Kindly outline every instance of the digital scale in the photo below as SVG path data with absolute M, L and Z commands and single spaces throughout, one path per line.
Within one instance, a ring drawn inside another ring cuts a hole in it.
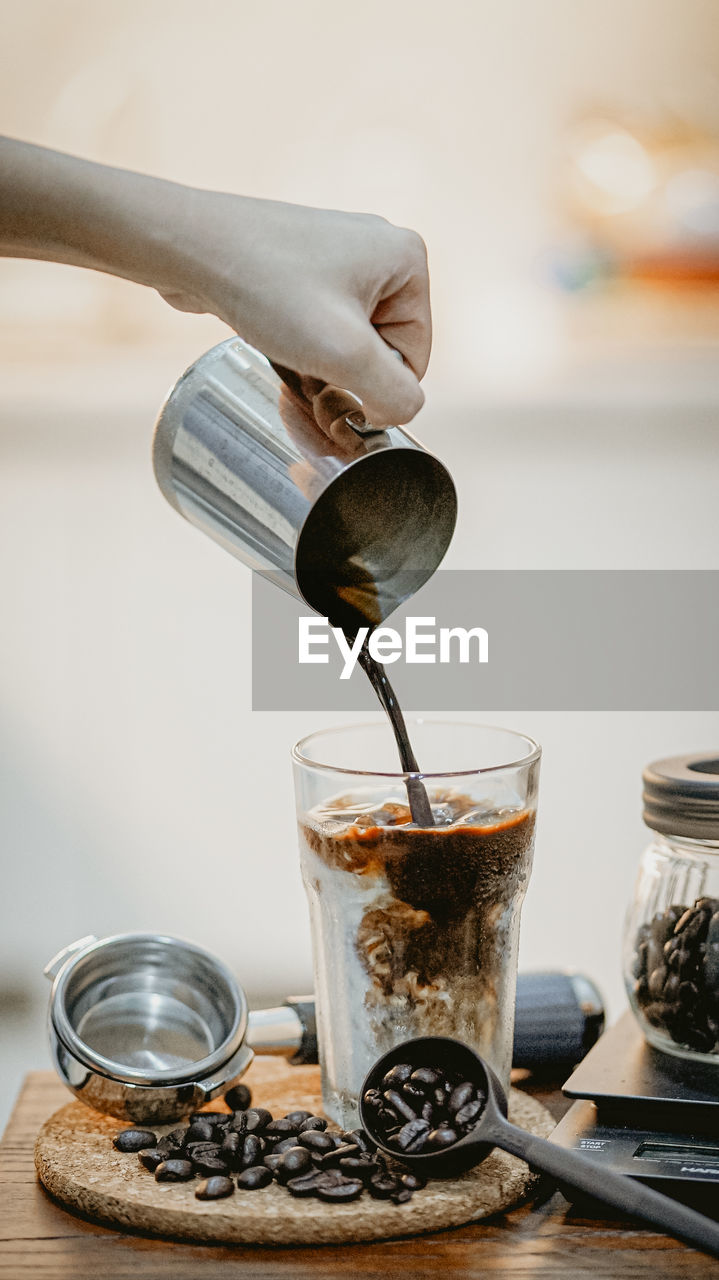
M 599 1178 L 602 1168 L 629 1175 L 713 1217 L 719 1218 L 719 1062 L 716 1068 L 658 1052 L 648 1044 L 630 1011 L 600 1038 L 562 1088 L 565 1095 L 576 1100 L 551 1135 L 551 1142 L 578 1152 L 595 1162 Z

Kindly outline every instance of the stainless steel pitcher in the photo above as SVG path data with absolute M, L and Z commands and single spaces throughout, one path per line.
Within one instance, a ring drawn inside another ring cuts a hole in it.
M 443 558 L 454 529 L 457 505 L 455 489 L 447 469 L 402 428 L 375 429 L 365 418 L 359 401 L 348 393 L 274 365 L 236 336 L 211 349 L 190 367 L 169 394 L 157 421 L 153 449 L 154 470 L 161 490 L 172 507 L 234 555 L 349 632 L 380 623 L 431 576 Z

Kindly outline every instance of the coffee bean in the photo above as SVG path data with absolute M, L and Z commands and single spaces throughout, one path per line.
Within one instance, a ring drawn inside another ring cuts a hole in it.
M 345 1177 L 358 1178 L 367 1183 L 376 1170 L 376 1166 L 372 1160 L 355 1157 L 342 1157 L 339 1162 L 339 1170 Z
M 465 1104 L 471 1100 L 474 1094 L 474 1087 L 471 1081 L 464 1081 L 453 1089 L 449 1099 L 448 1106 L 449 1111 L 453 1114 L 462 1108 Z
M 649 1001 L 648 986 L 646 978 L 642 978 L 634 984 L 633 991 L 638 1004 L 643 1005 Z
M 414 1070 L 409 1077 L 409 1081 L 414 1085 L 422 1089 L 425 1094 L 429 1094 L 439 1085 L 439 1077 L 437 1072 L 430 1067 L 423 1066 Z
M 153 1173 L 156 1169 L 166 1158 L 165 1153 L 157 1148 L 143 1149 L 138 1154 L 138 1158 L 141 1165 Z
M 423 1089 L 413 1084 L 409 1081 L 401 1087 L 401 1091 L 402 1095 L 413 1108 L 415 1112 L 420 1111 L 426 1100 L 426 1094 Z
M 674 928 L 674 933 L 677 935 L 682 933 L 691 923 L 694 917 L 693 908 L 687 908 L 677 921 Z
M 409 1202 L 412 1198 L 414 1192 L 409 1188 L 404 1185 L 401 1189 L 391 1195 L 391 1199 L 394 1204 L 401 1204 Z
M 686 1009 L 691 1010 L 695 1008 L 699 995 L 698 987 L 692 981 L 686 981 L 679 984 L 678 1000 Z
M 300 1126 L 287 1118 L 282 1118 L 270 1122 L 265 1127 L 263 1131 L 264 1135 L 268 1137 L 276 1138 L 280 1140 L 287 1137 L 296 1135 Z
M 689 947 L 684 946 L 675 953 L 676 959 L 676 970 L 681 978 L 684 979 L 690 975 L 695 966 L 695 958 L 693 952 Z
M 254 1190 L 263 1188 L 269 1185 L 273 1176 L 271 1170 L 263 1164 L 249 1167 L 244 1169 L 239 1175 L 237 1179 L 237 1187 L 244 1190 Z
M 667 972 L 663 965 L 653 970 L 649 976 L 648 985 L 648 989 L 650 997 L 656 1000 L 661 997 Z
M 663 998 L 666 1003 L 671 1004 L 675 1003 L 678 997 L 681 981 L 678 974 L 674 973 L 670 973 L 665 982 L 663 990 Z
M 719 941 L 717 942 L 707 942 L 706 950 L 704 958 L 704 980 L 707 988 L 712 994 L 715 1003 L 719 995 Z
M 400 1131 L 395 1140 L 397 1147 L 403 1152 L 409 1154 L 421 1151 L 427 1140 L 430 1130 L 430 1122 L 416 1117 L 404 1126 Z
M 156 1135 L 148 1130 L 130 1128 L 122 1131 L 113 1138 L 113 1146 L 119 1151 L 125 1153 L 135 1153 L 143 1149 L 155 1148 L 159 1145 Z
M 246 1132 L 251 1133 L 262 1130 L 263 1132 L 269 1124 L 273 1122 L 272 1116 L 270 1112 L 261 1108 L 254 1108 L 238 1114 L 244 1119 L 244 1125 Z
M 216 1136 L 214 1127 L 211 1123 L 203 1119 L 194 1122 L 190 1125 L 186 1133 L 184 1143 L 185 1147 L 195 1142 L 205 1142 L 214 1140 Z
M 249 1133 L 245 1139 L 241 1159 L 241 1167 L 244 1169 L 259 1164 L 266 1151 L 266 1145 L 263 1138 L 254 1133 Z
M 291 1149 L 297 1147 L 297 1136 L 290 1136 L 274 1144 L 272 1149 L 275 1154 L 281 1155 L 286 1151 Z
M 634 960 L 632 966 L 632 974 L 637 980 L 646 974 L 647 970 L 648 944 L 643 942 L 637 946 Z M 664 951 L 665 958 L 667 955 L 667 948 L 673 947 L 673 939 L 665 944 Z
M 333 1185 L 319 1185 L 317 1191 L 318 1199 L 330 1203 L 339 1202 L 344 1203 L 353 1201 L 361 1195 L 365 1185 L 361 1180 L 349 1180 Z
M 284 1117 L 286 1119 L 297 1125 L 298 1128 L 307 1120 L 314 1118 L 311 1112 L 304 1110 L 297 1110 L 289 1113 Z
M 420 1175 L 411 1171 L 409 1171 L 401 1175 L 400 1180 L 405 1187 L 413 1191 L 423 1189 L 427 1184 L 427 1180 Z
M 181 1154 L 186 1158 L 193 1160 L 206 1157 L 221 1157 L 221 1147 L 219 1143 L 215 1142 L 199 1142 L 192 1143 L 185 1147 Z
M 218 1175 L 226 1176 L 229 1172 L 229 1163 L 218 1156 L 202 1156 L 191 1159 L 194 1170 L 205 1177 L 212 1177 Z
M 201 1200 L 212 1200 L 224 1198 L 233 1194 L 235 1189 L 232 1181 L 229 1177 L 223 1176 L 212 1176 L 205 1179 L 198 1184 L 195 1190 L 195 1197 Z
M 227 1161 L 232 1169 L 238 1168 L 242 1154 L 244 1145 L 244 1136 L 232 1130 L 224 1136 L 220 1150 L 221 1157 Z
M 659 1027 L 663 1025 L 665 1018 L 665 1006 L 661 1003 L 654 1002 L 644 1006 L 643 1011 L 645 1017 L 652 1026 Z
M 294 1178 L 287 1182 L 287 1189 L 295 1198 L 304 1198 L 316 1196 L 320 1184 L 319 1181 L 323 1175 L 317 1172 L 308 1175 Z
M 193 1164 L 189 1161 L 181 1159 L 168 1159 L 156 1167 L 155 1178 L 158 1182 L 182 1182 L 191 1180 L 194 1176 Z
M 378 1113 L 382 1111 L 384 1106 L 382 1095 L 378 1089 L 369 1089 L 364 1093 L 363 1098 L 364 1105 L 373 1112 Z
M 354 1157 L 360 1155 L 360 1147 L 355 1143 L 350 1143 L 340 1142 L 335 1148 L 333 1152 L 327 1154 L 332 1156 L 333 1161 L 338 1162 L 343 1158 Z
M 395 1090 L 389 1089 L 384 1092 L 383 1097 L 386 1106 L 394 1112 L 399 1117 L 407 1121 L 414 1120 L 417 1116 L 417 1111 Z
M 190 1126 L 199 1120 L 217 1127 L 227 1127 L 232 1119 L 231 1114 L 227 1112 L 204 1111 L 194 1113 L 190 1115 L 189 1120 Z
M 372 1197 L 378 1199 L 387 1199 L 400 1189 L 401 1184 L 399 1179 L 390 1174 L 386 1174 L 372 1177 L 369 1182 L 368 1189 Z
M 434 1113 L 434 1108 L 431 1102 L 428 1101 L 424 1103 L 421 1112 L 421 1118 L 430 1122 L 432 1121 Z
M 305 1131 L 297 1134 L 297 1140 L 298 1144 L 312 1151 L 322 1154 L 335 1149 L 335 1145 L 331 1135 L 324 1132 L 313 1130 Z
M 450 1127 L 445 1127 L 442 1126 L 430 1132 L 427 1137 L 426 1144 L 427 1149 L 432 1150 L 440 1150 L 452 1145 L 458 1140 L 458 1135 L 455 1130 Z
M 273 1174 L 275 1173 L 281 1161 L 282 1157 L 281 1155 L 272 1153 L 263 1157 L 262 1164 Z
M 309 1152 L 305 1147 L 295 1146 L 283 1153 L 282 1157 L 277 1167 L 276 1174 L 278 1181 L 285 1183 L 294 1178 L 309 1173 L 312 1167 L 312 1160 Z
M 455 1122 L 458 1127 L 463 1128 L 468 1128 L 473 1127 L 483 1110 L 484 1104 L 484 1100 L 480 1099 L 475 1099 L 465 1104 L 462 1108 L 457 1111 L 455 1115 Z
M 412 1064 L 400 1063 L 391 1068 L 384 1076 L 382 1082 L 382 1091 L 395 1089 L 408 1081 L 413 1071 Z
M 246 1110 L 250 1107 L 251 1101 L 251 1092 L 248 1086 L 244 1084 L 237 1084 L 229 1089 L 224 1096 L 224 1100 L 228 1107 L 233 1111 L 241 1111 Z
M 370 1153 L 376 1150 L 376 1144 L 371 1141 L 363 1129 L 357 1129 L 345 1132 L 341 1135 L 344 1143 L 349 1143 L 357 1145 L 362 1152 Z
M 327 1127 L 327 1121 L 321 1117 L 315 1116 L 311 1116 L 300 1124 L 299 1129 L 300 1133 L 312 1131 L 324 1131 Z

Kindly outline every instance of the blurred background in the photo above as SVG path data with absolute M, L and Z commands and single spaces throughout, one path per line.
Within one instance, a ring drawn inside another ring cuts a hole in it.
M 719 568 L 719 30 L 715 0 L 367 0 L 356 10 L 324 0 L 124 0 L 124 4 L 5 0 L 0 119 L 3 133 L 190 184 L 316 205 L 375 212 L 419 230 L 428 243 L 436 340 L 417 434 L 450 465 L 459 487 L 460 523 L 447 568 Z M 309 934 L 297 861 L 289 753 L 292 741 L 334 718 L 250 711 L 250 574 L 174 514 L 157 491 L 148 458 L 153 420 L 166 391 L 187 364 L 228 332 L 218 320 L 175 313 L 150 290 L 99 274 L 41 262 L 0 261 L 0 495 L 2 624 L 0 676 L 0 1123 L 27 1068 L 46 1065 L 42 966 L 62 945 L 83 934 L 149 929 L 185 935 L 214 950 L 235 969 L 256 1005 L 312 986 Z M 623 1007 L 619 954 L 622 919 L 645 838 L 640 815 L 640 769 L 653 757 L 718 746 L 718 714 L 557 714 L 493 716 L 538 738 L 545 750 L 535 869 L 523 916 L 521 967 L 573 966 L 595 978 L 614 1017 Z

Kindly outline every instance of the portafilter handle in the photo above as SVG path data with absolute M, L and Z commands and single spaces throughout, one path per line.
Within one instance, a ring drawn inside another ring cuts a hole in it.
M 293 1065 L 318 1063 L 318 1053 L 314 996 L 288 997 L 281 1006 L 251 1011 L 249 1015 L 245 1042 L 256 1054 L 268 1054 L 289 1057 Z

